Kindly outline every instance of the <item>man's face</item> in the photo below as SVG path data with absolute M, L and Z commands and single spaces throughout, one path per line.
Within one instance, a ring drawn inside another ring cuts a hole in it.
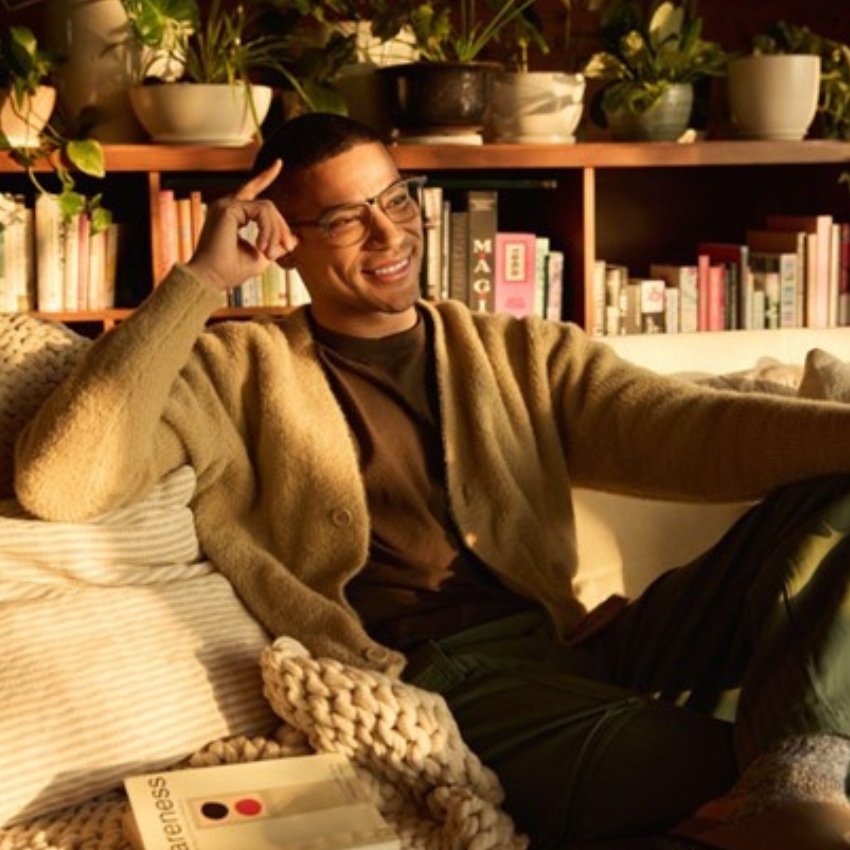
M 313 315 L 321 325 L 335 331 L 355 336 L 380 337 L 407 329 L 416 322 L 414 303 L 419 296 L 423 243 L 421 215 L 417 214 L 404 223 L 393 223 L 377 203 L 371 204 L 371 224 L 361 240 L 342 246 L 331 244 L 321 228 L 313 225 L 292 227 L 300 241 L 291 257 L 311 295 Z M 401 178 L 391 157 L 383 144 L 364 144 L 314 166 L 303 173 L 299 179 L 297 196 L 282 211 L 289 222 L 316 222 L 338 207 L 377 197 Z

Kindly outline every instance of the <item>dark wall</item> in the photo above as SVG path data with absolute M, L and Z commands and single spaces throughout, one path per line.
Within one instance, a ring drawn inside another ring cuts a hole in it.
M 810 27 L 814 32 L 850 44 L 850 15 L 845 7 L 848 0 L 701 0 L 697 7 L 704 20 L 704 33 L 707 38 L 718 41 L 729 50 L 747 50 L 752 36 L 768 24 L 780 19 Z M 552 41 L 552 52 L 546 57 L 532 56 L 533 65 L 541 69 L 562 68 L 573 71 L 593 52 L 600 14 L 592 8 L 603 5 L 607 0 L 540 0 L 537 7 Z M 45 3 L 37 2 L 18 10 L 8 11 L 0 6 L 0 25 L 23 23 L 39 32 Z M 569 20 L 569 42 L 566 35 Z M 572 10 L 568 17 L 567 6 Z M 8 4 L 15 6 L 15 0 Z

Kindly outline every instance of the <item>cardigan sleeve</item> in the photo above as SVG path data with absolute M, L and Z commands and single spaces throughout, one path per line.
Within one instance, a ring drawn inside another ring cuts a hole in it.
M 805 477 L 850 472 L 850 405 L 708 388 L 643 369 L 620 358 L 607 344 L 591 340 L 578 330 L 572 332 L 567 352 L 562 352 L 560 366 L 564 379 L 560 386 L 560 403 L 571 471 L 576 484 L 663 498 L 730 500 L 758 498 L 773 488 Z
M 165 418 L 166 407 L 176 381 L 208 319 L 220 302 L 220 294 L 183 267 L 177 265 L 148 299 L 127 320 L 98 339 L 72 374 L 55 390 L 23 432 L 16 447 L 16 490 L 19 501 L 31 512 L 43 518 L 70 521 L 85 520 L 136 497 L 168 471 L 186 461 L 185 451 Z

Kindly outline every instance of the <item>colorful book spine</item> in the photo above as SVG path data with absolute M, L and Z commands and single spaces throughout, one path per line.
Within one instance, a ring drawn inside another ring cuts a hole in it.
M 533 315 L 536 308 L 537 286 L 536 239 L 534 233 L 510 232 L 496 232 L 495 240 L 494 311 L 505 312 L 518 317 Z
M 495 256 L 495 239 L 498 228 L 498 190 L 482 189 L 472 189 L 467 191 L 466 199 L 467 203 L 469 242 L 469 270 L 468 279 L 470 307 L 474 310 L 492 312 L 494 308 Z

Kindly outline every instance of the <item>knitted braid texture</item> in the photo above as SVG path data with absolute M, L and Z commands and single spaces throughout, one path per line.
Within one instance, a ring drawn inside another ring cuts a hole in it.
M 503 794 L 497 778 L 466 746 L 443 698 L 375 672 L 350 667 L 329 659 L 313 659 L 299 642 L 282 637 L 263 653 L 262 663 L 266 697 L 284 722 L 271 737 L 239 736 L 213 742 L 176 767 L 198 767 L 291 757 L 316 752 L 340 753 L 349 757 L 382 813 L 398 833 L 404 850 L 527 850 L 528 840 L 516 832 L 512 821 L 500 807 Z M 64 810 L 0 830 L 0 850 L 131 850 L 121 823 L 128 806 L 124 794 L 116 791 Z
M 528 840 L 517 834 L 512 821 L 500 807 L 503 795 L 499 780 L 465 745 L 444 698 L 374 671 L 347 666 L 333 659 L 314 659 L 299 642 L 282 637 L 264 652 L 262 660 L 265 694 L 275 712 L 290 725 L 304 733 L 314 751 L 342 753 L 372 776 L 378 785 L 378 805 L 387 819 L 396 826 L 405 847 L 432 850 L 491 850 L 525 850 Z

